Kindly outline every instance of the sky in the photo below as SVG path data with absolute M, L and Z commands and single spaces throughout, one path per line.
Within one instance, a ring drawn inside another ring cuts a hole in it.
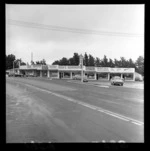
M 6 12 L 5 18 L 6 20 L 6 55 L 10 54 L 14 54 L 18 60 L 19 57 L 26 63 L 31 63 L 31 53 L 33 53 L 33 61 L 39 61 L 45 59 L 47 64 L 52 64 L 55 60 L 59 60 L 63 57 L 70 58 L 76 52 L 83 55 L 86 53 L 98 58 L 102 59 L 106 54 L 107 58 L 116 59 L 120 59 L 121 56 L 127 59 L 131 58 L 134 62 L 140 55 L 144 56 L 144 4 L 128 5 L 83 5 L 23 5 L 6 4 L 5 8 Z

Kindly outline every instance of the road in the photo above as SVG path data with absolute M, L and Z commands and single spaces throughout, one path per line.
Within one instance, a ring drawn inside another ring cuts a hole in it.
M 7 77 L 6 80 L 6 136 L 7 142 L 32 142 L 30 141 L 39 142 L 89 142 L 93 141 L 104 142 L 117 142 L 121 141 L 130 142 L 144 142 L 143 102 L 143 90 L 116 86 L 105 87 L 83 84 L 68 82 L 68 80 L 52 80 L 36 78 L 19 78 Z

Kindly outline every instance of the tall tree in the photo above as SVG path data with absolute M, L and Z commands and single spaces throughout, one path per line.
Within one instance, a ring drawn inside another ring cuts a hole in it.
M 115 66 L 112 59 L 109 58 L 109 62 L 108 63 L 109 67 L 114 67 Z
M 88 66 L 95 66 L 95 61 L 93 56 L 89 54 L 89 57 Z
M 105 67 L 109 67 L 108 62 L 108 60 L 105 54 L 104 57 L 101 62 L 102 66 Z
M 78 53 L 74 53 L 73 57 L 74 65 L 79 65 L 79 57 Z
M 44 59 L 41 61 L 42 65 L 46 65 L 46 60 Z
M 85 52 L 84 56 L 83 63 L 85 66 L 89 66 L 89 59 L 87 53 Z
M 44 59 L 40 60 L 42 61 L 37 61 L 34 63 L 33 61 L 32 64 L 36 64 L 39 65 L 37 64 L 42 65 L 46 65 L 46 60 Z
M 136 61 L 135 63 L 136 67 L 136 71 L 144 76 L 144 57 L 143 56 L 139 56 Z
M 8 56 L 6 55 L 6 71 L 7 69 L 12 69 L 13 68 L 13 62 L 14 62 L 14 60 L 16 59 L 15 55 L 12 54 L 8 55 Z M 15 64 L 14 64 L 15 65 Z M 16 66 L 15 66 L 16 67 Z
M 100 63 L 101 62 L 99 58 L 97 56 L 95 60 L 95 65 L 96 67 L 100 67 L 101 66 Z
M 125 58 L 124 57 L 120 57 L 120 64 L 121 62 L 120 66 L 123 67 L 127 67 L 127 63 Z
M 129 61 L 129 67 L 131 68 L 135 68 L 135 64 L 133 60 L 130 58 Z
M 69 65 L 69 60 L 67 58 L 63 57 L 60 61 L 60 64 L 58 65 Z
M 69 59 L 69 65 L 75 65 L 75 62 L 73 58 L 74 57 L 70 58 Z
M 114 59 L 114 66 L 116 67 L 120 67 L 120 61 L 116 59 Z
M 57 60 L 53 62 L 52 65 L 59 65 L 61 63 Z

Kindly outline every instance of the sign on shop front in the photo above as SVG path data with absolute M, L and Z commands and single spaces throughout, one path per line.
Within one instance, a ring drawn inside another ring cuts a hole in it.
M 107 67 L 96 67 L 97 71 L 100 72 L 109 72 L 109 69 L 111 68 Z
M 48 65 L 48 69 L 58 69 L 58 65 Z
M 80 69 L 80 67 L 78 66 L 68 66 L 68 69 L 73 69 L 71 70 L 76 69 Z
M 67 69 L 67 66 L 59 66 L 59 69 Z
M 118 72 L 123 73 L 134 72 L 134 68 L 110 68 L 110 72 Z
M 95 71 L 95 67 L 86 67 L 86 71 Z

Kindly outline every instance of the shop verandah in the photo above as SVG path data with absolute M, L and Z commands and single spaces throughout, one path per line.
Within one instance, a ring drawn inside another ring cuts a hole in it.
M 71 79 L 75 76 L 77 75 L 81 75 L 81 71 L 82 71 L 80 66 L 67 66 L 49 65 L 29 65 L 27 66 L 20 66 L 20 68 L 19 68 L 21 73 L 27 75 L 31 75 L 39 77 L 44 77 L 60 79 Z M 135 79 L 135 69 L 133 68 L 118 68 L 100 67 L 89 67 L 83 66 L 83 76 L 85 76 L 90 80 L 110 80 L 111 77 L 116 76 L 121 76 L 119 77 L 126 79 L 124 80 L 134 81 Z

